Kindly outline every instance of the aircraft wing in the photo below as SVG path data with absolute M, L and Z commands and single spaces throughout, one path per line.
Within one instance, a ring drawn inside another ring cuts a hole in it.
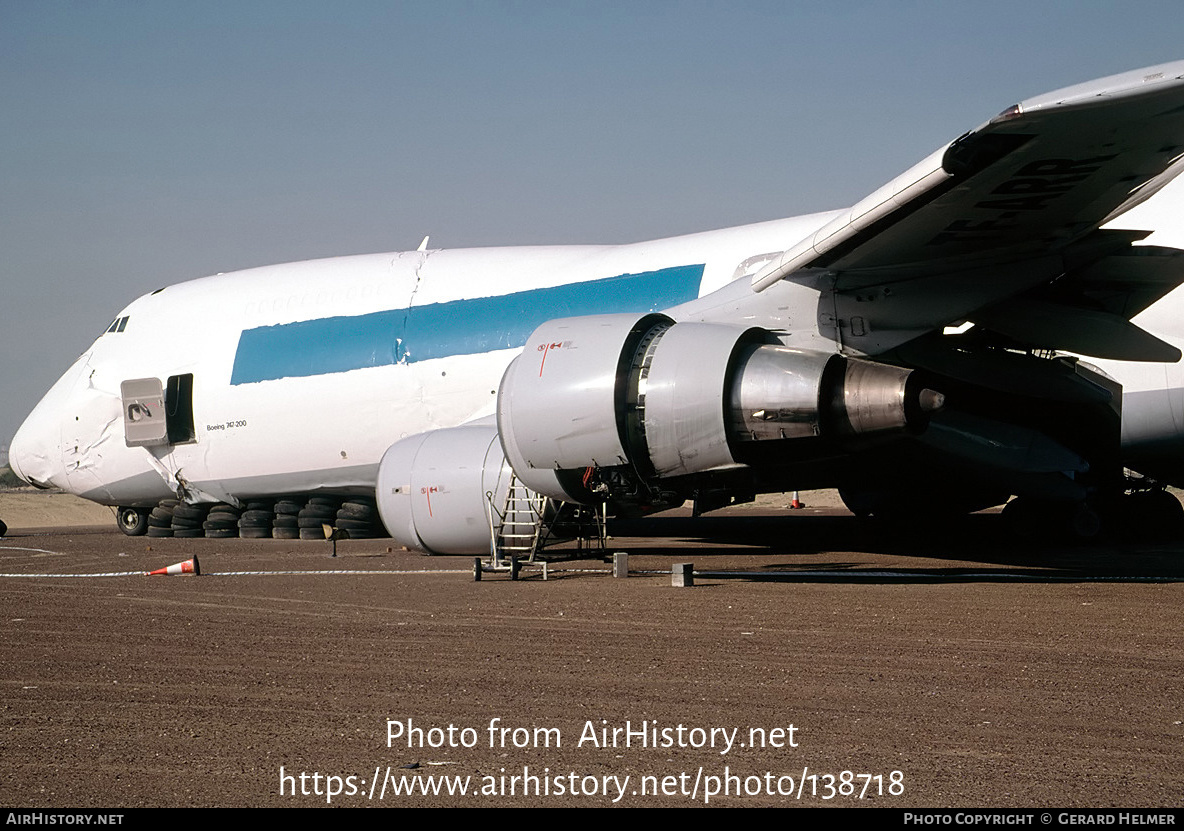
M 1022 101 L 944 147 L 790 248 L 753 277 L 753 289 L 759 292 L 784 279 L 812 284 L 840 295 L 911 281 L 925 289 L 925 324 L 916 326 L 917 309 L 904 313 L 884 303 L 856 326 L 921 330 L 972 311 L 990 309 L 979 317 L 1025 344 L 1127 359 L 1177 360 L 1180 352 L 1127 323 L 1130 316 L 1184 279 L 1184 261 L 1170 248 L 1133 257 L 1131 246 L 1141 235 L 1097 231 L 1103 224 L 1153 195 L 1184 168 L 1184 61 L 1105 78 Z M 1014 299 L 1014 309 L 998 304 L 1059 279 L 1058 295 Z M 1050 303 L 1064 319 L 1059 327 L 1047 326 Z M 1099 282 L 1110 292 L 1106 303 L 1094 303 Z M 880 339 L 867 353 L 892 347 L 893 342 Z
M 938 273 L 956 261 L 962 269 L 969 262 L 1002 262 L 1059 247 L 1081 237 L 1152 194 L 1181 170 L 1177 162 L 1184 153 L 1184 61 L 1124 74 L 1036 97 L 1011 107 L 977 129 L 968 132 L 861 201 L 809 237 L 786 250 L 780 259 L 752 277 L 756 291 L 806 269 L 824 269 L 842 274 L 842 285 L 851 286 L 897 272 L 912 275 Z

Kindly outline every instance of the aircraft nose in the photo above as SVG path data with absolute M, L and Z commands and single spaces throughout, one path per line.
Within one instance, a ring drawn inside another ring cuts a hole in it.
M 33 418 L 35 411 L 20 427 L 10 443 L 9 452 L 9 466 L 20 479 L 31 485 L 44 488 L 50 487 L 54 472 L 50 463 L 49 443 L 50 435 L 38 435 L 39 429 Z
M 10 444 L 9 450 L 8 465 L 18 478 L 28 483 L 28 478 L 24 475 L 20 461 L 25 453 L 23 443 L 20 439 L 20 431 L 13 439 Z
M 67 486 L 62 451 L 61 423 L 74 388 L 81 374 L 85 361 L 84 354 L 51 388 L 24 421 L 11 441 L 9 451 L 9 463 L 15 474 L 27 483 L 42 488 Z

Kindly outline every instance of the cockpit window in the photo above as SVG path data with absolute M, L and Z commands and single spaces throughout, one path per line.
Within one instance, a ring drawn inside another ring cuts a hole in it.
M 106 333 L 120 333 L 124 331 L 128 322 L 130 316 L 124 316 L 114 320 L 105 332 Z

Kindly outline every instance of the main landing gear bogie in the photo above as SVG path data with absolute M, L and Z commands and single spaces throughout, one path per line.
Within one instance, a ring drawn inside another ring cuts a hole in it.
M 1023 538 L 1038 538 L 1069 543 L 1089 542 L 1104 537 L 1111 539 L 1172 539 L 1184 536 L 1184 506 L 1177 497 L 1165 489 L 1157 488 L 1121 494 L 1107 499 L 1093 499 L 1079 502 L 1061 503 L 1018 497 L 1007 504 L 1002 514 L 1015 534 Z

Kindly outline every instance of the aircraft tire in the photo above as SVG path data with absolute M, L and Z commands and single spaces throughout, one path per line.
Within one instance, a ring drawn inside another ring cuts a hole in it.
M 174 536 L 174 532 L 171 526 L 167 527 L 157 526 L 150 526 L 147 530 L 147 536 L 151 538 L 170 538 Z
M 301 510 L 297 515 L 302 519 L 332 520 L 336 518 L 337 510 L 322 506 L 310 507 Z
M 299 529 L 293 528 L 277 527 L 272 530 L 272 537 L 276 539 L 293 540 L 300 539 Z
M 196 505 L 180 504 L 174 507 L 173 512 L 174 518 L 178 518 L 204 520 L 208 512 L 208 507 L 201 505 Z
M 1074 503 L 1054 502 L 1034 499 L 1030 497 L 1019 497 L 1007 503 L 1001 515 L 1013 534 L 1025 539 L 1074 544 L 1086 543 L 1097 539 L 1103 529 L 1103 518 L 1092 503 L 1084 501 Z
M 175 528 L 172 535 L 176 538 L 200 538 L 205 536 L 204 528 L 198 527 L 196 528 Z
M 150 512 L 140 508 L 120 507 L 118 511 L 117 520 L 120 530 L 127 536 L 141 536 L 145 534 L 149 526 L 148 525 Z
M 867 518 L 871 516 L 873 511 L 874 505 L 873 500 L 866 497 L 860 492 L 842 488 L 838 488 L 839 495 L 846 508 L 856 516 L 862 518 Z
M 373 516 L 374 510 L 371 506 L 352 502 L 345 502 L 337 513 L 338 518 L 345 519 L 367 520 Z
M 256 539 L 271 538 L 273 534 L 271 527 L 244 527 L 239 529 L 238 536 L 244 539 Z
M 1155 503 L 1156 527 L 1163 530 L 1165 534 L 1175 537 L 1184 532 L 1184 507 L 1174 495 L 1165 490 L 1156 492 Z
M 1074 541 L 1084 542 L 1096 539 L 1102 531 L 1102 521 L 1097 511 L 1087 501 L 1075 504 L 1068 513 L 1066 528 L 1069 538 Z
M 1120 525 L 1128 536 L 1146 539 L 1177 539 L 1184 534 L 1184 507 L 1174 495 L 1165 490 L 1150 490 L 1131 494 L 1123 497 L 1121 505 Z
M 1042 513 L 1038 505 L 1029 498 L 1015 498 L 1006 504 L 1000 515 L 1007 524 L 1012 534 L 1022 538 L 1030 538 L 1037 536 L 1042 526 Z
M 6 534 L 7 530 L 7 525 L 0 520 L 0 537 L 2 537 Z
M 207 528 L 204 535 L 208 538 L 220 539 L 233 538 L 240 536 L 237 528 Z

